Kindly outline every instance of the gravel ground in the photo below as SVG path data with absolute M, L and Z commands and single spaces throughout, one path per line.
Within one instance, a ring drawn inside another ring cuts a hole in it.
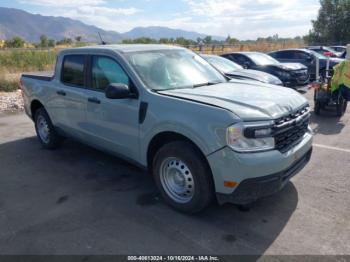
M 23 99 L 20 90 L 18 90 L 18 91 L 6 93 L 7 92 L 0 92 L 0 114 L 7 113 L 14 113 L 23 111 L 24 109 Z

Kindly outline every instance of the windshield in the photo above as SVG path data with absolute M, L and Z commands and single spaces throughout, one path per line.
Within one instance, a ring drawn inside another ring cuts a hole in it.
M 313 50 L 309 50 L 310 53 L 314 55 L 320 59 L 327 59 L 325 56 Z
M 260 65 L 267 65 L 276 64 L 280 64 L 279 62 L 270 56 L 262 53 L 246 53 L 247 56 L 251 59 L 252 59 L 255 64 Z
M 239 65 L 225 58 L 217 56 L 204 56 L 204 60 L 205 59 L 216 68 L 220 71 L 226 74 L 226 73 L 230 73 L 238 70 L 242 70 L 244 68 Z
M 330 47 L 323 47 L 324 50 L 327 51 L 335 53 L 336 53 L 338 52 L 334 49 Z
M 149 51 L 133 52 L 126 54 L 127 59 L 134 68 L 146 86 L 153 90 L 162 90 L 186 88 L 193 88 L 205 85 L 227 82 L 226 78 L 201 57 L 190 51 L 180 49 L 182 50 L 165 50 Z

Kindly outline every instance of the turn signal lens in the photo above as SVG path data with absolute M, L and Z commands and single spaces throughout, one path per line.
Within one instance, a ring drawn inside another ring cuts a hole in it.
M 236 186 L 238 184 L 236 182 L 232 181 L 224 181 L 224 186 L 227 187 L 232 188 Z

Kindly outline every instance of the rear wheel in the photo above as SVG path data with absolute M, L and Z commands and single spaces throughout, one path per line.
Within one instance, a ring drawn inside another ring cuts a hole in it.
M 166 202 L 168 204 L 179 211 L 187 213 L 195 213 L 200 211 L 207 207 L 212 201 L 214 193 L 214 189 L 211 174 L 209 167 L 204 158 L 196 147 L 189 142 L 181 141 L 176 141 L 165 145 L 157 152 L 153 161 L 153 172 L 154 178 L 162 196 Z
M 35 121 L 35 127 L 37 135 L 38 138 L 43 147 L 47 149 L 54 149 L 58 148 L 61 144 L 63 139 L 62 138 L 62 137 L 57 134 L 49 116 L 44 108 L 40 108 L 36 110 L 34 119 Z

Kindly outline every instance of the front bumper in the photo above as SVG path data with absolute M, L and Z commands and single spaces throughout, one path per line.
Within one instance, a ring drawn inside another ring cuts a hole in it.
M 235 191 L 231 194 L 223 194 L 217 193 L 217 199 L 220 204 L 227 203 L 227 202 L 237 204 L 247 204 L 256 201 L 257 199 L 271 195 L 281 190 L 287 184 L 289 180 L 301 170 L 309 161 L 312 153 L 312 149 L 310 149 L 303 157 L 295 162 L 292 166 L 287 169 L 276 174 L 271 175 L 262 177 L 254 178 L 243 180 Z
M 312 147 L 312 136 L 308 131 L 299 143 L 287 152 L 283 153 L 277 150 L 253 153 L 238 153 L 226 147 L 214 153 L 207 157 L 214 179 L 215 189 L 220 203 L 229 202 L 238 204 L 242 204 L 252 202 L 259 198 L 273 193 L 281 189 L 291 177 L 298 173 L 309 160 L 311 155 Z M 233 181 L 238 184 L 233 188 L 225 187 L 225 181 Z M 267 183 L 261 183 L 262 180 Z
M 292 88 L 296 88 L 299 87 L 304 86 L 310 83 L 310 78 L 304 79 L 300 79 L 297 78 L 293 79 L 289 81 L 285 81 L 283 82 L 284 86 Z

